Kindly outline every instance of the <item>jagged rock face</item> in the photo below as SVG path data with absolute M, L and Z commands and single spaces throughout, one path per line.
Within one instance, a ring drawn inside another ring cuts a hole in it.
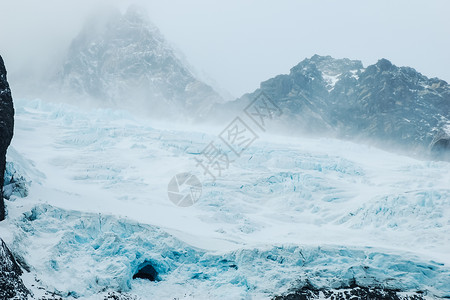
M 140 112 L 145 111 L 154 114 L 176 110 L 182 111 L 186 110 L 194 112 L 203 111 L 213 103 L 222 99 L 211 87 L 196 79 L 185 64 L 177 57 L 175 52 L 165 40 L 158 30 L 136 7 L 132 7 L 123 15 L 118 12 L 112 12 L 108 16 L 92 20 L 71 44 L 62 72 L 57 76 L 63 79 L 60 84 L 61 90 L 84 97 L 90 97 L 105 104 L 128 108 L 139 107 Z
M 392 143 L 399 142 L 412 147 L 421 146 L 428 147 L 436 134 L 450 119 L 450 89 L 446 83 L 437 79 L 429 79 L 412 69 L 404 67 L 400 68 L 393 65 L 384 59 L 362 71 L 357 81 L 351 87 L 338 81 L 334 90 L 330 94 L 330 98 L 335 101 L 340 118 L 347 118 L 347 123 L 344 132 L 349 135 L 380 139 Z M 340 105 L 346 103 L 355 110 L 351 114 L 347 107 Z
M 281 75 L 261 83 L 261 90 L 265 92 L 276 101 L 285 114 L 290 120 L 294 119 L 299 131 L 315 134 L 319 133 L 332 132 L 336 129 L 330 121 L 331 112 L 329 94 L 341 74 L 344 72 L 351 74 L 358 71 L 363 68 L 362 63 L 358 61 L 352 61 L 348 59 L 334 59 L 330 57 L 322 57 L 316 55 L 310 59 L 305 60 L 293 67 L 288 75 Z
M 379 288 L 379 287 L 372 288 L 368 287 L 361 287 L 354 285 L 351 287 L 333 290 L 317 289 L 311 286 L 306 286 L 288 294 L 274 297 L 273 300 L 312 300 L 316 299 L 343 300 L 366 299 L 389 300 L 423 300 L 427 299 L 423 294 L 423 292 L 403 292 L 396 290 Z
M 384 58 L 364 69 L 361 62 L 347 59 L 336 59 L 316 55 L 309 59 L 306 59 L 291 69 L 288 75 L 280 75 L 261 83 L 260 89 L 235 101 L 234 106 L 239 102 L 249 102 L 259 91 L 264 91 L 278 104 L 285 114 L 285 122 L 296 130 L 316 134 L 324 134 L 356 140 L 369 140 L 383 147 L 399 146 L 404 149 L 420 151 L 428 151 L 436 137 L 450 124 L 450 87 L 445 81 L 434 78 L 427 78 L 410 67 L 397 67 Z M 436 148 L 447 149 L 444 142 L 438 142 Z
M 0 299 L 27 299 L 28 294 L 31 294 L 24 285 L 20 277 L 22 271 L 8 248 L 2 239 L 0 237 Z
M 3 197 L 3 188 L 4 176 L 6 161 L 6 155 L 7 149 L 10 144 L 13 135 L 14 121 L 14 111 L 11 93 L 7 79 L 7 74 L 2 57 L 0 55 L 0 186 L 0 221 L 4 220 L 5 216 L 5 209 Z

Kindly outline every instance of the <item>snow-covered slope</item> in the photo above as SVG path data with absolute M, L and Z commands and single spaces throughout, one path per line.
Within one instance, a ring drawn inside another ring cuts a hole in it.
M 306 280 L 318 287 L 339 288 L 354 280 L 360 285 L 375 285 L 407 291 L 424 291 L 429 295 L 450 297 L 450 166 L 448 162 L 420 161 L 361 145 L 330 139 L 289 138 L 257 134 L 261 137 L 228 167 L 214 183 L 202 173 L 195 159 L 223 128 L 187 128 L 157 129 L 158 124 L 135 118 L 123 111 L 101 110 L 87 112 L 62 104 L 50 104 L 39 100 L 27 101 L 16 101 L 17 127 L 8 159 L 27 172 L 26 177 L 32 181 L 27 198 L 12 197 L 7 203 L 8 220 L 0 224 L 0 234 L 15 254 L 30 267 L 31 272 L 24 275 L 24 282 L 39 296 L 39 286 L 64 296 L 101 300 L 109 291 L 120 290 L 147 299 L 266 299 L 282 293 Z M 177 207 L 167 197 L 167 183 L 179 172 L 192 172 L 199 177 L 203 185 L 202 198 L 191 207 Z M 132 278 L 139 268 L 150 263 L 158 273 L 159 282 Z

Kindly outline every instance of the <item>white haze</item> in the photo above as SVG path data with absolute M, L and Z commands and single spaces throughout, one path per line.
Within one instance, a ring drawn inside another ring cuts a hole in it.
M 168 1 L 136 1 L 147 9 L 151 19 L 177 48 L 184 53 L 188 61 L 202 74 L 206 73 L 220 86 L 236 97 L 256 89 L 260 82 L 278 74 L 289 72 L 290 68 L 305 58 L 317 54 L 362 60 L 365 65 L 374 63 L 381 57 L 389 59 L 395 64 L 412 66 L 425 75 L 450 81 L 449 55 L 450 51 L 450 20 L 448 16 L 450 2 L 444 0 L 428 2 L 418 1 L 282 1 L 275 4 L 271 1 L 226 1 L 221 2 L 201 0 L 186 1 L 172 0 Z M 133 1 L 59 1 L 55 0 L 33 1 L 20 0 L 1 3 L 0 52 L 6 61 L 12 87 L 22 76 L 45 76 L 45 71 L 57 65 L 73 37 L 77 34 L 85 20 L 93 12 L 106 4 L 119 6 L 123 11 Z

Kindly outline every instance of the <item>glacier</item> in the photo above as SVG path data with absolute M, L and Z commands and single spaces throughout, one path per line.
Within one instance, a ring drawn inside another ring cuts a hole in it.
M 68 299 L 103 299 L 110 291 L 120 291 L 144 299 L 269 299 L 307 281 L 317 287 L 338 288 L 347 286 L 353 281 L 362 286 L 372 285 L 412 292 L 422 291 L 429 298 L 450 297 L 450 162 L 419 160 L 364 145 L 329 138 L 291 137 L 263 133 L 216 181 L 211 181 L 196 167 L 195 156 L 224 128 L 163 124 L 134 116 L 125 111 L 109 109 L 86 110 L 61 103 L 56 104 L 37 99 L 17 99 L 15 135 L 7 157 L 12 171 L 22 175 L 28 194 L 15 193 L 7 201 L 8 219 L 0 224 L 0 234 L 23 266 L 30 270 L 23 275 L 24 282 L 37 298 L 47 291 Z M 203 182 L 203 195 L 194 206 L 183 208 L 175 206 L 167 197 L 167 185 L 173 175 L 186 171 L 196 174 Z M 159 282 L 131 278 L 145 264 L 153 266 L 158 273 Z

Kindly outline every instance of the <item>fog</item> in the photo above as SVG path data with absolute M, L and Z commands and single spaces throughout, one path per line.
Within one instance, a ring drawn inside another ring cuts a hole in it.
M 0 2 L 0 151 L 0 167 L 4 172 L 0 188 L 0 299 L 119 299 L 313 299 L 320 298 L 335 299 L 443 299 L 450 299 L 450 84 L 432 77 L 450 81 L 450 1 L 386 0 L 281 0 L 228 0 L 7 0 Z M 6 81 L 3 59 L 8 72 Z
M 365 65 L 371 64 L 383 57 L 400 66 L 407 65 L 415 68 L 426 76 L 435 77 L 450 81 L 449 55 L 450 51 L 450 21 L 448 17 L 450 2 L 444 0 L 428 2 L 418 1 L 319 1 L 283 1 L 275 4 L 271 1 L 229 1 L 217 2 L 202 0 L 186 1 L 172 0 L 168 1 L 137 1 L 133 2 L 146 8 L 151 19 L 169 41 L 183 53 L 196 72 L 206 77 L 231 94 L 230 98 L 240 96 L 257 88 L 260 82 L 281 73 L 288 73 L 289 69 L 305 58 L 315 54 L 328 55 L 338 58 L 345 57 L 362 60 Z M 56 65 L 70 42 L 74 38 L 89 15 L 107 5 L 113 5 L 125 10 L 133 1 L 59 1 L 54 0 L 34 1 L 19 0 L 1 3 L 2 25 L 0 29 L 0 51 L 6 62 L 12 86 L 22 76 L 36 76 L 42 71 Z

